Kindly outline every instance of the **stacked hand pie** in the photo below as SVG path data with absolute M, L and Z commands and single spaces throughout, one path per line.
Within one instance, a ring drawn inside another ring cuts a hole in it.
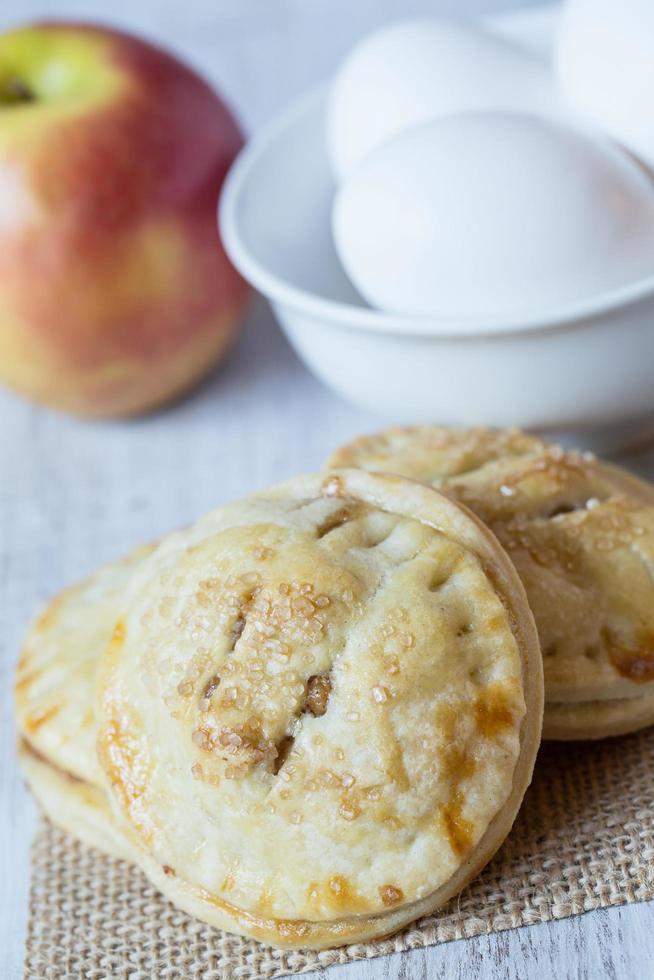
M 171 535 L 157 546 L 106 569 L 56 600 L 40 617 L 27 640 L 18 671 L 17 692 L 21 755 L 28 780 L 50 817 L 88 841 L 136 862 L 174 903 L 212 924 L 280 945 L 322 947 L 384 935 L 447 901 L 484 865 L 509 832 L 531 774 L 542 728 L 542 670 L 535 627 L 518 574 L 493 536 L 475 517 L 434 490 L 400 477 L 344 471 L 296 480 L 211 514 L 189 530 Z
M 50 603 L 35 622 L 25 642 L 18 666 L 15 689 L 19 735 L 18 752 L 24 774 L 47 814 L 55 821 L 91 845 L 118 856 L 130 856 L 131 850 L 125 837 L 116 830 L 103 784 L 103 774 L 96 754 L 97 730 L 95 710 L 96 684 L 104 653 L 113 631 L 117 613 L 136 567 L 153 549 L 145 546 L 120 562 L 105 566 L 85 581 L 63 592 Z
M 391 430 L 357 440 L 336 451 L 329 461 L 331 466 L 355 466 L 374 471 L 393 471 L 430 484 L 472 509 L 497 536 L 521 576 L 538 629 L 544 664 L 545 690 L 544 738 L 587 739 L 624 734 L 654 723 L 654 487 L 620 469 L 587 455 L 569 452 L 518 431 L 456 430 L 427 426 Z
M 93 845 L 134 862 L 175 904 L 211 924 L 277 945 L 320 948 L 384 936 L 448 901 L 489 860 L 512 826 L 531 774 L 541 735 L 545 665 L 546 729 L 550 737 L 594 737 L 631 730 L 654 720 L 653 635 L 654 490 L 621 471 L 519 433 L 419 429 L 394 430 L 347 445 L 333 456 L 324 474 L 298 478 L 226 507 L 101 571 L 53 601 L 32 627 L 20 659 L 16 688 L 20 757 L 28 782 L 50 818 Z

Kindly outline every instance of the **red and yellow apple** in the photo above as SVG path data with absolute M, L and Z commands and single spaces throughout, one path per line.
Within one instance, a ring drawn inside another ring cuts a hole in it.
M 241 317 L 248 290 L 226 257 L 217 231 L 216 208 L 223 179 L 243 140 L 230 111 L 204 81 L 169 54 L 126 34 L 95 26 L 46 22 L 0 35 L 0 381 L 33 399 L 62 410 L 89 416 L 122 416 L 146 410 L 178 395 L 209 370 L 228 346 Z

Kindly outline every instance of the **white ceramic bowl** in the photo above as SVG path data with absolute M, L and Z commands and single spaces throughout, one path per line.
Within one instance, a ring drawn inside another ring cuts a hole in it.
M 654 277 L 553 314 L 517 320 L 425 319 L 389 315 L 369 308 L 357 294 L 339 264 L 332 241 L 330 217 L 334 186 L 324 143 L 325 90 L 304 96 L 249 144 L 237 160 L 224 186 L 220 211 L 221 230 L 227 251 L 240 272 L 269 300 L 294 349 L 316 375 L 336 391 L 369 410 L 402 421 L 431 421 L 466 424 L 513 425 L 551 431 L 595 429 L 600 438 L 585 439 L 604 446 L 623 442 L 654 420 Z M 501 29 L 542 50 L 553 30 L 554 8 L 502 19 Z

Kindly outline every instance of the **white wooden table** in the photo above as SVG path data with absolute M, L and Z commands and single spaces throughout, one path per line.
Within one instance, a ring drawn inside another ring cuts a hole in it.
M 15 767 L 11 687 L 12 672 L 22 634 L 37 605 L 61 587 L 136 544 L 189 521 L 215 505 L 292 474 L 318 467 L 327 452 L 342 440 L 390 421 L 365 415 L 334 397 L 304 370 L 286 344 L 263 303 L 253 309 L 241 341 L 225 365 L 189 400 L 153 417 L 120 424 L 86 424 L 44 412 L 0 391 L 0 914 L 0 980 L 21 978 L 28 886 L 28 848 L 34 825 L 34 808 L 22 786 Z M 489 13 L 502 7 L 502 0 L 270 0 L 134 0 L 109 6 L 101 0 L 66 0 L 69 17 L 104 19 L 107 9 L 121 25 L 154 37 L 191 60 L 221 87 L 251 132 L 302 89 L 328 74 L 354 39 L 376 24 L 408 12 Z M 651 980 L 654 975 L 654 902 L 591 913 L 581 917 L 333 969 L 328 980 L 474 978 Z M 0 29 L 29 18 L 57 15 L 61 5 L 54 0 L 2 0 Z M 654 477 L 654 451 L 633 461 L 640 470 Z

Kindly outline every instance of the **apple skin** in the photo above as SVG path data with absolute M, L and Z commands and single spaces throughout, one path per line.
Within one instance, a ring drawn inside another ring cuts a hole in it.
M 169 54 L 123 33 L 102 27 L 61 22 L 43 22 L 0 35 L 0 381 L 37 402 L 81 416 L 116 417 L 142 412 L 174 398 L 207 373 L 229 346 L 242 317 L 249 290 L 227 259 L 218 235 L 216 209 L 222 182 L 244 139 L 231 113 L 205 82 Z

